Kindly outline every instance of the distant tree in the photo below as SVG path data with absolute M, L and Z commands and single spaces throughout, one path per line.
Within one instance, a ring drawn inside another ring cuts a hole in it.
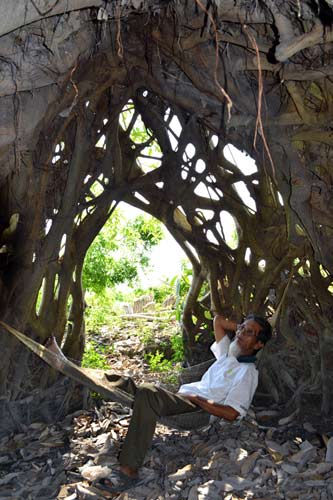
M 164 235 L 162 225 L 158 220 L 146 215 L 139 215 L 131 220 L 127 220 L 121 211 L 115 211 L 96 237 L 86 254 L 82 276 L 84 288 L 99 293 L 103 292 L 105 288 L 122 283 L 133 284 L 138 278 L 140 269 L 149 267 L 151 250 L 162 240 Z

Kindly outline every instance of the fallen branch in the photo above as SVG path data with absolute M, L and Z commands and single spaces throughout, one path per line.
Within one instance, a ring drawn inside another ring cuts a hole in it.
M 156 320 L 161 321 L 165 321 L 163 320 L 168 319 L 168 316 L 161 317 L 159 316 L 147 315 L 143 313 L 134 313 L 130 314 L 131 313 L 127 314 L 120 315 L 120 318 L 129 319 L 145 319 L 151 321 Z

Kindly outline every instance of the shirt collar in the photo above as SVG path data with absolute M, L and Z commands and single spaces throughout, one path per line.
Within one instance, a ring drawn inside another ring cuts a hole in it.
M 236 358 L 238 362 L 243 363 L 255 363 L 256 359 L 256 356 L 254 355 L 241 355 Z

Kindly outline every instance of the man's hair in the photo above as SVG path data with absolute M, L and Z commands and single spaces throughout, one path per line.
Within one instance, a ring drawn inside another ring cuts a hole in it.
M 254 314 L 249 314 L 246 318 L 246 320 L 252 320 L 259 324 L 261 328 L 261 329 L 257 337 L 257 340 L 263 342 L 261 343 L 265 344 L 271 339 L 272 335 L 272 328 L 269 322 L 264 318 L 260 316 L 258 316 Z

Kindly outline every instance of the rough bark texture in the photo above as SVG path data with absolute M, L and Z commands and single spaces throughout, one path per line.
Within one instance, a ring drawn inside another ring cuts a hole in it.
M 322 412 L 331 416 L 333 379 L 332 290 L 333 255 L 331 241 L 333 227 L 332 204 L 332 12 L 328 1 L 240 1 L 87 1 L 17 0 L 11 12 L 4 0 L 0 2 L 1 83 L 0 148 L 0 270 L 1 318 L 41 341 L 53 333 L 71 358 L 80 359 L 84 346 L 84 298 L 81 283 L 81 271 L 86 250 L 119 201 L 124 200 L 162 220 L 193 263 L 194 277 L 182 320 L 189 360 L 195 361 L 207 334 L 206 309 L 215 309 L 237 319 L 249 311 L 273 314 L 289 280 L 290 284 L 278 326 L 278 339 L 269 347 L 262 363 L 262 392 L 284 403 L 294 394 L 293 402 L 299 406 L 307 393 L 319 393 Z M 37 388 L 52 383 L 46 369 L 42 378 L 30 355 L 2 331 L 3 360 L 0 372 L 0 403 L 7 408 Z M 256 159 L 258 171 L 248 176 L 224 157 L 224 146 L 231 143 Z M 232 249 L 226 240 L 221 212 L 228 212 L 236 223 L 238 243 Z M 162 155 L 153 168 L 142 167 L 141 158 L 152 141 L 158 142 Z M 141 143 L 134 143 L 131 131 L 139 114 L 150 136 Z M 255 201 L 255 210 L 247 207 L 235 187 L 242 181 Z M 135 108 L 135 117 L 126 129 L 119 125 L 120 114 L 127 106 Z M 176 147 L 172 141 L 174 116 L 180 121 Z M 211 289 L 210 299 L 201 296 L 203 284 L 209 282 Z M 101 136 L 105 136 L 104 148 L 95 147 Z M 290 351 L 289 357 L 276 352 L 277 348 Z M 41 305 L 36 303 L 41 286 L 43 291 Z M 196 152 L 189 153 L 188 144 L 193 144 Z

